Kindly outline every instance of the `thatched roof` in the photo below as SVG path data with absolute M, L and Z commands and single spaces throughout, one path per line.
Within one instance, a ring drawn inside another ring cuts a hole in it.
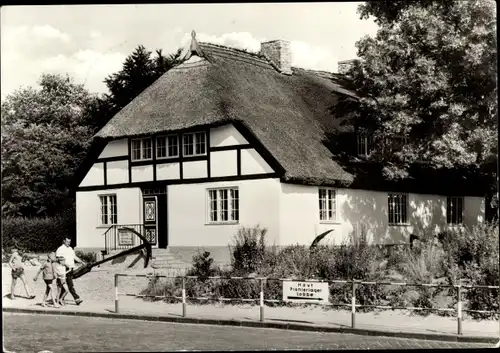
M 337 122 L 331 111 L 340 95 L 356 95 L 343 87 L 341 78 L 328 73 L 293 68 L 293 75 L 280 74 L 264 57 L 242 51 L 204 43 L 199 43 L 206 59 L 196 62 L 186 62 L 168 71 L 111 119 L 108 124 L 97 133 L 95 137 L 108 138 L 117 138 L 175 130 L 234 121 L 238 121 L 245 125 L 269 151 L 285 170 L 285 180 L 318 185 L 352 181 L 353 176 L 342 169 L 333 159 L 333 155 L 323 143 L 328 133 L 335 129 Z

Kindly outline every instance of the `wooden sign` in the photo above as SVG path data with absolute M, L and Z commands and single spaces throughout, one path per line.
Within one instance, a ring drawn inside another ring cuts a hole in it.
M 127 230 L 125 229 L 119 229 L 118 232 L 118 242 L 120 246 L 133 245 L 133 234 Z

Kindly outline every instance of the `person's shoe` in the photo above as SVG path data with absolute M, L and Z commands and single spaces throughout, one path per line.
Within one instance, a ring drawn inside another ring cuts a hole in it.
M 79 299 L 75 300 L 76 305 L 80 305 L 83 301 L 82 299 Z

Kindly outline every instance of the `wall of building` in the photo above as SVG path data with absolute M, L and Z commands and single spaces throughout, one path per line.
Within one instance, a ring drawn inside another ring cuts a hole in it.
M 210 129 L 210 147 L 218 147 L 239 145 L 248 144 L 248 142 L 235 127 L 231 124 L 227 124 L 219 127 L 215 127 Z
M 123 156 L 127 156 L 128 154 L 128 141 L 126 138 L 122 138 L 124 139 L 115 140 L 108 142 L 108 143 L 103 150 L 99 156 L 99 158 L 105 158 Z
M 230 182 L 218 182 L 182 185 L 169 185 L 167 190 L 168 204 L 168 228 L 169 246 L 177 247 L 182 246 L 218 246 L 227 247 L 233 236 L 241 226 L 252 227 L 259 225 L 268 229 L 268 239 L 270 243 L 279 243 L 279 213 L 281 188 L 279 179 L 259 179 Z M 208 199 L 207 188 L 238 187 L 239 195 L 239 224 L 208 224 Z
M 197 156 L 196 160 L 189 160 L 189 157 L 172 159 L 169 161 L 165 159 L 137 164 L 132 161 L 129 174 L 128 143 L 127 139 L 111 141 L 107 144 L 79 186 L 84 187 L 106 186 L 120 184 L 170 180 L 175 181 L 205 178 L 232 177 L 239 175 L 248 175 L 275 172 L 264 159 L 232 124 L 225 125 L 208 129 L 210 145 L 207 147 L 207 156 Z
M 446 196 L 418 194 L 408 194 L 408 223 L 404 225 L 389 225 L 388 218 L 387 192 L 337 188 L 337 213 L 338 217 L 336 222 L 319 222 L 319 204 L 318 187 L 289 184 L 282 183 L 282 190 L 280 212 L 280 232 L 281 245 L 300 244 L 310 245 L 316 236 L 329 229 L 334 229 L 323 241 L 332 244 L 340 244 L 343 240 L 347 240 L 351 232 L 365 228 L 370 241 L 379 244 L 395 244 L 408 242 L 410 234 L 421 234 L 426 233 L 436 234 L 449 228 L 446 222 Z M 477 197 L 465 197 L 464 204 L 464 225 L 470 227 L 484 220 L 484 199 Z
M 100 195 L 104 195 L 115 194 L 117 199 L 117 220 L 119 224 L 140 224 L 142 221 L 142 197 L 140 188 L 123 188 L 116 189 L 93 191 L 78 191 L 76 194 L 76 220 L 77 232 L 76 247 L 80 249 L 95 248 L 105 249 L 105 239 L 103 235 L 109 227 L 100 225 Z

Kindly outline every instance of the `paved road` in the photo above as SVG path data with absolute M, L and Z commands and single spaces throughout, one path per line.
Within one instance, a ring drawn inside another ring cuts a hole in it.
M 418 348 L 474 348 L 489 347 L 493 345 L 444 342 L 374 337 L 344 334 L 291 331 L 271 329 L 200 325 L 101 318 L 57 316 L 49 315 L 16 314 L 4 313 L 4 348 L 16 352 L 38 352 L 44 350 L 55 352 L 122 351 L 223 350 L 244 350 L 297 349 L 304 350 L 337 349 L 395 349 Z

